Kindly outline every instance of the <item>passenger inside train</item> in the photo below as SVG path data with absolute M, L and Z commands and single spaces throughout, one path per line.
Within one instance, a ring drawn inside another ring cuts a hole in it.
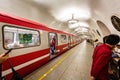
M 54 55 L 55 53 L 56 47 L 55 49 L 56 45 L 56 41 L 55 36 L 52 36 L 52 40 L 51 38 L 50 43 L 51 54 Z

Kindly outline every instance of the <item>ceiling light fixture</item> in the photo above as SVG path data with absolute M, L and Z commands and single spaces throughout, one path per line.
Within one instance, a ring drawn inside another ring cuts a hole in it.
M 78 22 L 78 19 L 74 19 L 74 14 L 72 14 L 72 19 L 68 20 L 68 24 L 73 24 Z
M 89 24 L 86 22 L 79 22 L 79 24 L 78 22 L 79 26 L 84 27 L 89 27 Z
M 75 28 L 79 26 L 78 22 L 80 21 L 78 19 L 74 19 L 74 14 L 72 14 L 72 19 L 71 19 L 67 21 L 68 23 L 68 27 L 71 28 Z

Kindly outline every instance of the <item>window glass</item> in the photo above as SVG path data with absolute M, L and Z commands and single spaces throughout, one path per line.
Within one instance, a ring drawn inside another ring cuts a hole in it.
M 63 43 L 67 42 L 67 38 L 66 35 L 61 35 L 61 42 Z
M 4 47 L 5 49 L 16 48 L 28 47 L 32 46 L 36 46 L 40 45 L 40 36 L 38 31 L 36 30 L 34 30 L 22 28 L 11 26 L 5 25 L 3 28 L 4 37 L 3 41 L 4 39 Z
M 4 35 L 6 35 L 4 37 L 5 47 L 7 47 L 7 45 L 12 44 L 14 40 L 14 33 L 12 32 L 5 31 Z

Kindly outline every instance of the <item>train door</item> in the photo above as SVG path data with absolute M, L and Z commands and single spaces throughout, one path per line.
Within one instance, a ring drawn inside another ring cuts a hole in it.
M 55 33 L 49 33 L 49 39 L 50 51 L 50 57 L 52 58 L 56 56 L 56 51 L 57 39 L 57 34 Z
M 68 36 L 68 49 L 70 49 L 71 45 L 71 38 L 72 37 Z

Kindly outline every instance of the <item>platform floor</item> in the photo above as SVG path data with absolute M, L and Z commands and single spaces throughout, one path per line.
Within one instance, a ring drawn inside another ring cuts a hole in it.
M 52 60 L 35 71 L 24 78 L 24 80 L 89 80 L 90 78 L 90 71 L 93 51 L 93 46 L 85 41 L 81 43 L 75 47 L 70 50 L 66 52 L 60 56 Z

